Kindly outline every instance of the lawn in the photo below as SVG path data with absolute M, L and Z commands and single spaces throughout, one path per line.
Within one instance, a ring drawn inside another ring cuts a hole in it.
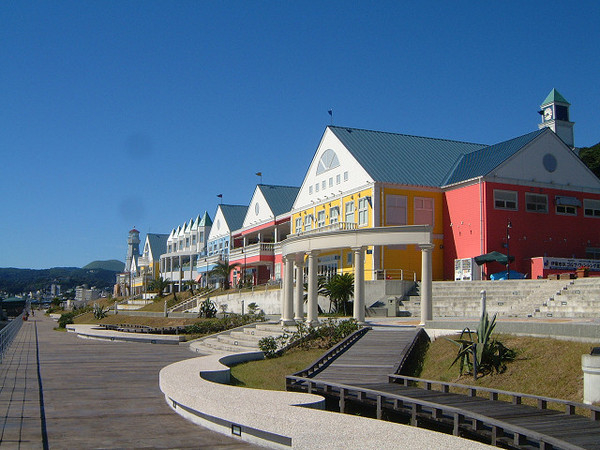
M 285 391 L 285 376 L 290 375 L 307 367 L 326 351 L 322 349 L 307 349 L 297 348 L 287 352 L 281 357 L 243 363 L 231 367 L 232 384 L 239 386 L 260 389 Z

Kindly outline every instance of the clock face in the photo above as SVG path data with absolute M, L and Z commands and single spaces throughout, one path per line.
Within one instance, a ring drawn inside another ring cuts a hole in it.
M 546 120 L 547 121 L 552 119 L 552 108 L 549 107 L 544 110 L 544 120 Z

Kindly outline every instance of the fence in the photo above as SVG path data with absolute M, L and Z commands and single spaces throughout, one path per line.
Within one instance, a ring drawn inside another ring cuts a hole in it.
M 9 322 L 0 332 L 0 363 L 2 363 L 3 357 L 5 352 L 8 348 L 19 331 L 23 323 L 23 317 L 29 309 L 30 302 L 28 301 L 22 313 L 18 316 Z

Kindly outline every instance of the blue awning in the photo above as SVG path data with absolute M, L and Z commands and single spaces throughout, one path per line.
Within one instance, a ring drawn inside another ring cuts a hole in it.
M 557 205 L 559 205 L 581 207 L 581 202 L 578 198 L 566 196 L 556 196 L 555 200 Z

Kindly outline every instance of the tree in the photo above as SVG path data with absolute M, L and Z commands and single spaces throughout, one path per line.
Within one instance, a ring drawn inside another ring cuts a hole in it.
M 194 287 L 196 286 L 196 282 L 193 280 L 189 280 L 184 283 L 184 284 L 190 291 L 191 295 L 194 295 Z
M 235 268 L 239 266 L 239 264 L 231 264 L 231 265 L 227 262 L 220 262 L 208 273 L 212 276 L 215 276 L 223 279 L 223 286 L 224 290 L 228 290 L 230 286 L 230 277 L 231 273 Z
M 584 163 L 596 176 L 600 178 L 600 143 L 599 143 L 591 147 L 585 148 L 581 148 L 579 151 L 579 157 Z
M 163 292 L 169 287 L 170 283 L 169 281 L 165 280 L 161 277 L 158 278 L 153 280 L 149 283 L 148 288 L 151 292 L 157 292 L 159 297 L 163 297 Z
M 346 273 L 334 275 L 326 284 L 325 287 L 329 294 L 330 300 L 335 306 L 337 313 L 342 313 L 347 316 L 347 305 L 354 292 L 354 274 Z

